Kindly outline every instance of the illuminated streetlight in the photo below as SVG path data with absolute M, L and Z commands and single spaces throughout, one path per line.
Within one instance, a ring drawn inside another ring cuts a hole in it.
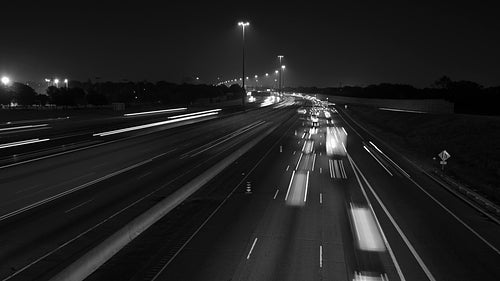
M 54 82 L 57 88 L 58 88 L 59 81 L 60 80 L 56 78 L 55 80 L 54 78 Z
M 242 27 L 242 78 L 245 77 L 245 27 L 249 26 L 249 22 L 239 22 L 238 25 Z M 242 87 L 245 92 L 245 82 L 243 79 L 242 83 Z M 243 96 L 242 99 L 242 103 L 244 106 L 245 100 L 245 96 Z
M 282 64 L 282 60 L 284 56 L 282 55 L 278 55 L 279 61 L 280 66 L 281 66 L 279 70 L 280 71 L 279 78 L 279 92 L 281 95 L 281 84 L 282 86 L 281 80 L 282 82 L 281 75 L 282 77 L 281 73 L 282 69 L 283 69 Z
M 5 86 L 7 86 L 10 82 L 10 78 L 5 76 L 4 75 L 1 79 L 1 83 Z
M 64 82 L 67 89 L 68 87 L 68 79 L 64 79 Z
M 265 73 L 265 76 L 268 77 L 270 75 L 267 73 Z

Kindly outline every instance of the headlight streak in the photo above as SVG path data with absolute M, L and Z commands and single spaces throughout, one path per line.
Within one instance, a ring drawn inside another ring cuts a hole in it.
M 193 116 L 189 116 L 183 117 L 177 116 L 175 117 L 176 119 L 158 122 L 143 125 L 126 128 L 93 134 L 93 136 L 107 136 L 116 134 L 121 133 L 133 131 L 142 129 L 154 127 L 169 124 L 184 121 L 209 116 L 216 115 L 220 112 L 208 112 L 210 113 L 201 114 Z
M 0 149 L 1 149 L 18 146 L 30 144 L 42 142 L 48 141 L 51 140 L 47 138 L 45 139 L 40 139 L 36 138 L 38 139 L 32 139 L 21 141 L 14 142 L 2 144 L 0 144 Z
M 140 112 L 124 114 L 123 116 L 129 117 L 130 116 L 137 116 L 144 115 L 161 113 L 174 112 L 187 110 L 188 109 L 184 107 L 182 108 L 175 108 L 162 110 L 148 111 L 144 112 Z

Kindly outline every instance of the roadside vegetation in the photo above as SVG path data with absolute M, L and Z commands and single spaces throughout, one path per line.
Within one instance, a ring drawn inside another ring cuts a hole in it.
M 397 147 L 408 151 L 412 157 L 429 165 L 439 168 L 439 159 L 437 154 L 445 149 L 452 155 L 446 167 L 446 173 L 474 189 L 496 203 L 500 203 L 500 146 L 497 141 L 500 134 L 500 117 L 494 116 L 483 116 L 459 114 L 422 114 L 382 111 L 375 108 L 360 106 L 350 106 L 347 112 L 351 114 L 382 136 L 382 138 L 393 144 Z

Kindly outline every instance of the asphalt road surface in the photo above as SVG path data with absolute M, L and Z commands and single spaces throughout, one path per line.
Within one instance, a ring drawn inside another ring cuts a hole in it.
M 1 169 L 0 229 L 0 276 L 2 280 L 46 280 L 132 219 L 237 148 L 273 126 L 277 126 L 273 133 L 117 254 L 87 279 L 92 280 L 352 280 L 362 275 L 389 280 L 500 280 L 500 227 L 435 183 L 400 155 L 368 133 L 342 112 L 338 113 L 330 108 L 331 119 L 320 113 L 318 128 L 313 128 L 308 114 L 299 116 L 296 106 L 275 108 L 271 107 L 223 117 L 212 117 L 173 128 L 159 127 L 145 133 L 110 136 L 111 143 Z M 347 154 L 327 155 L 327 127 L 335 127 L 335 145 L 346 148 Z M 344 142 L 340 137 L 344 131 L 347 135 Z

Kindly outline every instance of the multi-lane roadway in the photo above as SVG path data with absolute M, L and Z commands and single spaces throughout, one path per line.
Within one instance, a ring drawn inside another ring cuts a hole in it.
M 173 126 L 169 123 L 106 135 L 93 135 L 100 142 L 69 153 L 60 153 L 52 157 L 26 158 L 25 162 L 11 160 L 1 169 L 0 232 L 0 280 L 44 280 L 49 279 L 136 217 L 245 144 L 268 132 L 272 132 L 249 151 L 115 255 L 86 280 L 500 280 L 500 227 L 423 174 L 420 170 L 349 115 L 317 101 L 302 100 L 293 106 L 271 106 L 256 110 L 224 116 L 207 115 L 195 120 L 185 120 Z M 130 128 L 172 119 L 155 116 L 155 120 L 142 119 L 126 126 Z M 121 124 L 93 132 L 99 134 L 121 130 L 125 127 Z M 308 110 L 305 115 L 297 112 L 299 104 Z

